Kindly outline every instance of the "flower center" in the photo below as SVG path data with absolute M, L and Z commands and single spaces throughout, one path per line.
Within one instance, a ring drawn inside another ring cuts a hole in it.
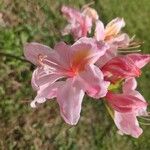
M 85 65 L 89 63 L 89 61 L 88 57 L 90 54 L 90 50 L 86 49 L 85 50 L 81 50 L 77 51 L 78 52 L 74 54 L 72 59 L 70 73 L 71 71 L 72 75 L 77 75 L 79 72 L 84 71 L 85 67 Z

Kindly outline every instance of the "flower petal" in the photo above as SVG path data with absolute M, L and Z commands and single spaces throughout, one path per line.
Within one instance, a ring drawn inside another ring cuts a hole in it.
M 131 113 L 122 113 L 115 111 L 114 120 L 116 125 L 121 132 L 125 134 L 130 135 L 136 138 L 137 138 L 141 135 L 143 131 L 139 126 L 138 120 L 137 119 L 135 115 Z
M 147 103 L 136 97 L 129 94 L 130 95 L 126 94 L 117 94 L 109 92 L 108 92 L 106 96 L 106 98 L 111 107 L 115 110 L 119 112 L 125 113 L 129 112 L 127 113 L 132 113 L 130 112 L 134 113 L 138 112 L 140 108 L 141 109 L 147 107 Z
M 52 49 L 50 47 L 34 42 L 30 43 L 28 43 L 24 45 L 24 54 L 27 60 L 36 65 L 39 65 L 38 59 L 39 57 L 39 55 L 45 56 L 49 56 L 51 53 Z
M 38 90 L 40 86 L 44 86 L 43 85 L 48 83 L 51 84 L 58 80 L 59 79 L 64 77 L 63 75 L 58 73 L 59 74 L 55 73 L 46 73 L 46 72 L 42 66 L 41 68 L 37 68 L 33 73 L 31 82 L 33 89 Z
M 101 68 L 109 61 L 113 58 L 117 56 L 117 47 L 114 45 L 110 45 L 112 46 L 108 49 L 107 50 L 105 54 L 99 58 L 97 62 L 96 63 L 96 67 L 97 65 L 100 69 Z
M 135 65 L 139 68 L 141 68 L 145 66 L 146 64 L 150 62 L 150 55 L 148 54 L 128 54 L 127 56 L 134 61 Z
M 51 99 L 57 96 L 58 90 L 64 83 L 63 81 L 58 81 L 60 82 L 56 82 L 52 84 L 50 84 L 48 83 L 42 86 L 41 85 L 38 91 L 37 90 L 37 95 L 33 101 L 31 103 L 31 107 L 36 107 L 36 103 L 43 103 L 47 100 L 45 99 Z
M 105 36 L 104 29 L 105 31 L 104 26 L 104 25 L 99 19 L 96 23 L 95 33 L 94 36 L 97 41 L 99 41 L 104 40 Z
M 80 117 L 81 107 L 82 101 L 84 94 L 83 89 L 82 91 L 79 87 L 73 86 L 73 81 L 72 79 L 68 79 L 62 86 L 59 90 L 58 94 L 57 95 L 57 101 L 60 107 L 60 110 L 62 118 L 64 119 L 66 123 L 73 125 L 76 125 Z
M 129 36 L 125 33 L 121 33 L 123 34 L 118 35 L 114 38 L 111 40 L 113 41 L 109 41 L 111 42 L 115 45 L 120 48 L 126 48 L 129 44 L 130 40 Z
M 97 67 L 93 65 L 89 65 L 91 66 L 87 66 L 85 71 L 80 73 L 77 80 L 79 81 L 83 90 L 90 96 L 94 98 L 98 99 L 102 97 L 106 96 L 107 93 L 107 89 L 110 83 L 106 81 L 104 81 L 103 74 L 98 67 Z
M 87 17 L 92 18 L 93 21 L 98 20 L 99 17 L 97 11 L 95 9 L 88 7 L 84 8 L 84 9 L 82 13 L 84 16 L 89 16 Z
M 109 76 L 111 74 L 114 76 L 119 76 L 117 77 L 123 78 L 136 77 L 140 76 L 141 72 L 140 70 L 134 63 L 131 59 L 126 56 L 117 56 L 119 57 L 115 57 L 113 58 L 109 61 L 103 66 L 102 71 L 104 72 L 105 76 Z
M 87 49 L 90 49 L 90 54 L 91 54 L 89 58 L 92 60 L 93 59 L 92 63 L 95 63 L 98 59 L 100 57 L 104 55 L 106 51 L 109 47 L 108 45 L 101 41 L 102 42 L 99 42 L 92 38 L 88 38 L 84 37 L 82 38 L 81 38 L 77 41 L 76 41 L 72 47 L 75 47 L 74 49 L 77 49 L 76 47 L 76 45 L 79 45 L 79 46 L 80 47 L 80 45 L 87 45 L 85 46 L 90 47 Z M 81 48 L 83 49 L 79 48 L 78 47 L 78 49 L 83 51 L 84 49 L 85 51 L 85 48 Z
M 63 14 L 67 19 L 69 22 L 73 22 L 74 20 L 78 20 L 82 19 L 82 16 L 80 11 L 74 8 L 70 7 L 63 5 L 65 6 L 62 6 L 61 10 Z
M 130 78 L 126 79 L 123 85 L 122 90 L 123 88 L 123 93 L 128 93 L 126 94 L 130 93 L 131 90 L 135 90 L 137 86 L 137 83 L 135 78 Z
M 114 36 L 118 34 L 125 25 L 125 22 L 123 18 L 116 18 L 112 20 L 112 21 L 108 23 L 105 29 L 105 36 L 109 37 L 110 36 Z
M 60 42 L 56 44 L 54 48 L 54 50 L 56 50 L 58 54 L 59 57 L 58 60 L 61 65 L 62 66 L 66 68 L 70 67 L 71 55 L 71 49 L 70 51 L 71 47 L 71 46 L 68 45 L 64 42 Z

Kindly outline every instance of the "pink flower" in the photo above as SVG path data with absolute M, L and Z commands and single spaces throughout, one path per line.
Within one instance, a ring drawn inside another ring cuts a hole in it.
M 116 18 L 114 19 L 104 27 L 104 24 L 99 20 L 96 22 L 95 35 L 94 35 L 96 40 L 99 41 L 105 41 L 108 45 L 109 43 L 109 47 L 104 56 L 101 57 L 96 63 L 100 68 L 111 59 L 116 56 L 117 56 L 117 52 L 118 48 L 123 48 L 128 46 L 130 41 L 129 36 L 125 33 L 121 33 L 121 29 L 125 26 L 125 22 L 123 18 Z
M 121 29 L 125 26 L 125 22 L 123 18 L 116 18 L 111 21 L 111 22 L 107 24 L 105 28 L 104 29 L 104 25 L 99 19 L 96 23 L 95 34 L 95 38 L 99 41 L 103 40 L 104 41 L 110 44 L 113 44 L 117 46 L 117 47 L 121 47 L 126 46 L 129 44 L 129 38 L 127 34 L 125 33 L 121 33 Z
M 103 74 L 99 68 L 94 65 L 98 58 L 105 54 L 106 48 L 104 43 L 97 42 L 93 39 L 84 38 L 80 41 L 94 41 L 90 43 L 77 41 L 73 46 L 67 45 L 63 42 L 57 44 L 54 48 L 54 50 L 46 46 L 36 43 L 30 43 L 25 45 L 24 53 L 27 60 L 38 66 L 34 72 L 32 78 L 32 85 L 35 90 L 37 90 L 37 95 L 31 103 L 31 107 L 36 107 L 35 103 L 42 103 L 46 101 L 46 99 L 51 99 L 55 97 L 57 98 L 57 101 L 60 107 L 60 111 L 61 115 L 65 121 L 69 124 L 73 125 L 77 124 L 80 117 L 81 108 L 83 96 L 84 96 L 85 92 L 90 96 L 96 98 L 100 98 L 106 96 L 108 86 L 110 82 L 104 81 Z
M 146 109 L 147 107 L 147 103 L 146 103 L 144 98 L 139 92 L 135 90 L 137 86 L 137 82 L 136 82 L 135 78 L 129 78 L 127 79 L 126 79 L 123 85 L 123 93 L 121 94 L 110 93 L 110 91 L 106 96 L 106 98 L 109 104 L 114 110 L 114 121 L 121 133 L 133 136 L 133 137 L 137 138 L 142 134 L 142 130 L 139 126 L 139 125 L 138 121 L 136 117 L 142 115 L 147 115 Z
M 65 35 L 71 33 L 73 36 L 75 40 L 76 40 L 82 37 L 86 37 L 88 33 L 90 33 L 91 32 L 92 24 L 96 20 L 98 19 L 98 15 L 96 11 L 93 9 L 89 7 L 84 8 L 83 11 L 80 11 L 75 9 L 71 7 L 66 6 L 62 6 L 61 10 L 63 14 L 66 18 L 69 23 L 65 28 L 62 33 L 64 34 L 62 35 Z
M 119 79 L 122 79 L 132 77 L 139 77 L 141 73 L 141 71 L 140 69 L 146 65 L 146 64 L 150 62 L 150 55 L 134 54 L 131 54 L 123 56 L 118 56 L 113 58 L 105 64 L 102 68 L 102 70 L 107 79 L 113 82 L 114 82 Z

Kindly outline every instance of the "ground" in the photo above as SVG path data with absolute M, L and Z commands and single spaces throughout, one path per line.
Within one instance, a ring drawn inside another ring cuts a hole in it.
M 139 139 L 135 139 L 129 136 L 121 136 L 117 134 L 117 129 L 114 124 L 113 121 L 107 112 L 102 101 L 97 101 L 85 96 L 82 108 L 81 118 L 77 126 L 70 126 L 64 123 L 59 114 L 58 104 L 53 100 L 48 101 L 43 105 L 39 106 L 38 109 L 32 109 L 29 104 L 36 94 L 31 88 L 30 81 L 34 66 L 27 62 L 23 58 L 23 44 L 32 41 L 40 42 L 53 47 L 56 42 L 63 40 L 70 43 L 73 40 L 69 37 L 62 37 L 60 33 L 61 29 L 65 26 L 66 22 L 62 17 L 60 11 L 61 4 L 66 4 L 77 8 L 81 8 L 85 4 L 89 2 L 88 0 L 56 0 L 58 1 L 50 0 L 0 0 L 0 149 L 5 150 L 29 150 L 76 150 L 80 149 L 83 150 L 150 150 L 150 126 L 141 125 L 145 132 Z M 106 23 L 117 16 L 125 18 L 126 24 L 124 31 L 128 32 L 131 36 L 136 35 L 137 39 L 144 42 L 142 49 L 142 53 L 150 53 L 150 0 L 145 0 L 95 0 L 95 3 L 91 6 L 98 11 L 101 19 Z M 150 98 L 150 82 L 149 84 L 150 76 L 149 65 L 143 69 L 143 74 L 138 80 L 138 88 L 148 101 Z M 13 56 L 6 56 L 5 52 L 13 55 Z M 18 57 L 22 59 L 15 58 L 14 55 Z

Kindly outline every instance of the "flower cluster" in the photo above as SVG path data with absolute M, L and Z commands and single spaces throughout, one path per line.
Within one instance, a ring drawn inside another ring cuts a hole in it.
M 55 45 L 53 49 L 47 46 L 35 42 L 26 44 L 24 48 L 24 54 L 27 60 L 37 66 L 32 75 L 32 88 L 37 91 L 37 95 L 31 103 L 31 107 L 35 107 L 39 103 L 43 103 L 48 99 L 56 98 L 60 108 L 60 113 L 65 122 L 71 125 L 75 125 L 79 121 L 81 109 L 82 101 L 85 94 L 97 100 L 103 98 L 107 107 L 111 110 L 112 116 L 117 127 L 120 133 L 130 135 L 136 138 L 140 136 L 142 132 L 137 119 L 138 116 L 145 116 L 148 114 L 146 110 L 148 104 L 144 98 L 136 89 L 137 83 L 135 78 L 141 76 L 141 68 L 150 62 L 150 54 L 132 53 L 137 50 L 131 50 L 140 46 L 134 40 L 134 38 L 130 38 L 126 33 L 121 32 L 121 30 L 125 25 L 124 19 L 120 18 L 116 18 L 114 19 L 104 27 L 104 24 L 100 21 L 96 10 L 87 6 L 80 11 L 64 5 L 61 9 L 63 16 L 68 20 L 68 24 L 62 32 L 63 35 L 70 34 L 72 35 L 75 41 L 73 45 L 69 45 L 64 42 L 61 42 Z M 111 88 L 114 86 L 118 88 L 115 90 L 117 88 Z

